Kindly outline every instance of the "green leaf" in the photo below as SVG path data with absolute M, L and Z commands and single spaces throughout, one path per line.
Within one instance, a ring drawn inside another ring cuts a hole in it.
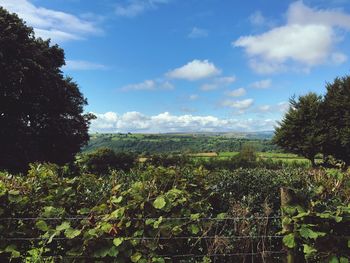
M 318 237 L 322 237 L 326 235 L 326 233 L 314 231 L 306 226 L 307 225 L 303 225 L 300 230 L 299 229 L 300 234 L 303 238 L 312 239 L 316 240 Z
M 157 221 L 154 222 L 153 227 L 155 229 L 159 228 L 159 226 L 163 220 L 163 218 L 164 217 L 160 216 Z
M 76 229 L 71 228 L 67 228 L 69 229 L 66 229 L 64 233 L 67 238 L 72 239 L 80 235 L 81 233 L 81 231 Z
M 131 261 L 135 263 L 139 261 L 141 259 L 142 255 L 140 252 L 137 252 L 135 253 L 130 257 Z
M 118 247 L 119 246 L 123 243 L 124 239 L 123 241 L 123 238 L 119 238 L 121 237 L 117 238 L 114 238 L 113 241 L 114 246 Z
M 113 246 L 109 249 L 108 254 L 110 257 L 115 257 L 119 254 L 119 250 L 114 246 Z
M 293 233 L 291 233 L 283 237 L 283 241 L 284 245 L 288 247 L 289 248 L 294 248 L 296 245 L 295 238 Z
M 35 225 L 39 230 L 43 231 L 47 231 L 49 228 L 45 221 L 41 220 L 40 220 L 36 222 Z
M 191 214 L 190 217 L 191 220 L 198 220 L 200 217 L 200 213 L 195 213 L 197 214 Z
M 339 261 L 337 257 L 336 256 L 332 256 L 329 261 L 329 263 L 339 263 Z
M 171 231 L 172 234 L 177 235 L 181 233 L 182 231 L 182 230 L 181 226 L 174 226 Z
M 122 208 L 117 209 L 111 213 L 111 216 L 118 219 L 118 218 L 122 218 L 123 217 L 125 212 L 125 208 L 124 207 L 120 207 Z
M 227 217 L 227 213 L 221 213 L 217 215 L 216 218 L 219 219 L 225 219 Z
M 152 263 L 165 263 L 165 262 L 164 258 L 158 257 L 153 257 L 152 259 Z
M 303 250 L 305 254 L 307 257 L 316 252 L 318 251 L 314 248 L 306 244 L 303 245 L 304 249 Z
M 10 245 L 6 247 L 4 251 L 8 253 L 11 253 L 11 257 L 13 258 L 17 258 L 20 257 L 21 254 L 20 253 L 17 249 L 18 248 L 14 245 Z
M 156 209 L 160 209 L 164 208 L 165 204 L 166 206 L 166 202 L 164 198 L 165 197 L 160 196 L 159 197 L 158 196 L 154 202 L 153 201 L 153 205 Z
M 111 200 L 112 203 L 115 204 L 119 204 L 123 199 L 123 197 L 121 196 L 117 197 L 113 196 Z
M 340 260 L 339 258 L 340 263 L 349 263 L 349 259 L 348 259 L 344 257 L 340 257 Z
M 190 232 L 195 235 L 199 233 L 200 231 L 200 227 L 199 229 L 198 225 L 194 224 L 191 224 L 190 227 Z
M 147 219 L 145 222 L 146 225 L 150 225 L 154 223 L 156 221 L 153 219 Z
M 64 222 L 60 225 L 56 227 L 56 230 L 59 231 L 63 231 L 69 228 L 70 228 L 70 223 L 66 221 Z

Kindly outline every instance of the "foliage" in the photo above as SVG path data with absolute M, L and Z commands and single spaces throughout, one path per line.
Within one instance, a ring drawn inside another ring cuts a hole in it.
M 301 192 L 304 192 L 304 198 L 294 204 L 284 208 L 286 216 L 283 221 L 284 225 L 293 226 L 289 230 L 285 232 L 284 243 L 288 248 L 298 248 L 305 256 L 308 262 L 348 262 L 350 254 L 349 250 L 350 222 L 350 208 L 349 204 L 350 184 L 350 174 L 341 172 L 335 169 L 324 171 L 315 171 L 307 180 L 308 189 L 296 190 L 297 195 L 301 196 Z
M 92 134 L 89 144 L 82 150 L 88 152 L 103 147 L 107 147 L 112 149 L 117 152 L 133 152 L 147 156 L 157 154 L 172 154 L 187 153 L 216 152 L 240 151 L 243 145 L 248 143 L 254 145 L 257 151 L 265 152 L 277 150 L 277 147 L 271 143 L 270 136 L 260 138 L 246 136 L 245 138 L 232 136 L 228 134 L 218 134 L 214 133 L 212 134 Z
M 147 159 L 145 163 L 147 165 L 159 166 L 166 167 L 176 167 L 174 166 L 181 167 L 191 163 L 191 160 L 185 155 L 164 154 L 156 154 L 154 155 L 153 155 L 148 158 Z
M 15 176 L 6 173 L 0 174 L 0 252 L 3 257 L 25 259 L 29 262 L 62 259 L 69 262 L 74 261 L 76 257 L 114 262 L 171 262 L 173 255 L 190 254 L 208 255 L 222 253 L 242 253 L 260 249 L 262 243 L 267 250 L 280 249 L 279 239 L 267 241 L 259 238 L 250 240 L 229 238 L 233 236 L 257 236 L 276 233 L 279 229 L 279 220 L 256 220 L 255 216 L 279 215 L 278 188 L 291 180 L 298 186 L 298 171 L 293 172 L 260 170 L 217 171 L 212 173 L 202 168 L 167 168 L 147 166 L 140 170 L 127 172 L 113 172 L 108 176 L 98 176 L 87 174 L 72 178 L 61 177 L 58 166 L 37 164 L 32 165 L 27 177 Z M 247 219 L 239 221 L 225 219 L 230 217 Z M 230 262 L 231 258 L 224 259 L 220 262 Z M 199 262 L 188 258 L 186 262 Z M 248 188 L 249 184 L 255 185 L 254 189 Z M 205 239 L 205 235 L 216 239 Z M 215 220 L 203 220 L 203 218 L 212 218 Z M 4 219 L 18 217 L 23 219 Z
M 324 118 L 322 123 L 324 137 L 323 144 L 324 155 L 332 155 L 336 158 L 344 161 L 348 165 L 350 165 L 350 76 L 346 76 L 341 78 L 336 78 L 333 83 L 328 83 L 326 87 L 327 90 L 321 110 L 321 114 Z
M 112 150 L 108 148 L 101 148 L 91 152 L 79 156 L 77 162 L 83 171 L 89 173 L 102 175 L 103 174 L 108 174 L 109 170 L 114 169 L 119 170 L 128 171 L 135 166 L 136 162 L 136 158 L 135 154 L 122 152 L 116 153 Z
M 314 93 L 310 93 L 304 96 L 300 96 L 296 101 L 293 97 L 290 101 L 290 107 L 283 119 L 279 124 L 275 131 L 275 135 L 272 141 L 276 144 L 287 151 L 301 155 L 310 160 L 314 167 L 316 162 L 314 160 L 317 153 L 321 152 L 321 144 L 322 140 L 319 111 L 320 106 L 322 101 L 321 97 Z
M 23 21 L 15 14 L 10 14 L 0 6 L 0 135 L 0 143 L 1 147 L 0 160 L 0 168 L 12 170 L 25 170 L 29 162 L 42 161 L 48 161 L 63 164 L 74 159 L 74 156 L 89 139 L 88 132 L 89 121 L 94 117 L 90 114 L 83 114 L 83 107 L 88 103 L 79 90 L 78 85 L 70 78 L 64 77 L 60 69 L 65 63 L 63 50 L 56 45 L 51 46 L 49 40 L 45 41 L 39 38 L 35 38 L 33 29 L 25 25 Z

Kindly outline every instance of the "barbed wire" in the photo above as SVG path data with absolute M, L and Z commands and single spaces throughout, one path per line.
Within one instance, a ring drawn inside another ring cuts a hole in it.
M 201 221 L 214 221 L 237 220 L 251 220 L 255 219 L 259 220 L 274 219 L 280 219 L 283 217 L 281 216 L 262 216 L 254 217 L 256 216 L 253 216 L 249 217 L 225 217 L 221 218 L 205 217 L 200 218 L 186 217 L 162 217 L 162 220 L 168 221 L 175 220 L 180 220 Z M 72 216 L 68 217 L 14 217 L 0 218 L 0 221 L 9 221 L 14 220 L 21 221 L 19 220 L 25 221 L 48 220 L 68 220 L 72 221 L 77 220 L 86 220 L 97 219 L 105 217 L 106 216 L 89 216 L 91 217 L 83 216 Z M 136 218 L 132 218 L 124 217 L 123 219 L 131 220 L 135 221 L 150 220 L 159 220 L 160 217 L 152 217 Z M 119 220 L 117 219 L 105 219 L 108 220 Z
M 236 240 L 243 239 L 258 239 L 262 238 L 275 239 L 282 239 L 283 237 L 284 236 L 270 235 L 249 235 L 245 236 L 183 236 L 161 237 L 128 237 L 118 236 L 112 237 L 96 238 L 99 239 L 108 240 L 112 240 L 116 238 L 119 238 L 127 241 L 128 240 L 172 240 L 201 239 L 238 239 Z M 41 240 L 45 240 L 50 238 L 36 237 L 2 237 L 1 240 L 14 241 L 22 241 Z M 63 237 L 55 237 L 51 239 L 54 240 L 74 240 L 69 238 Z M 78 238 L 81 239 L 83 238 Z
M 224 257 L 245 256 L 255 256 L 262 255 L 260 256 L 267 255 L 274 255 L 272 254 L 279 255 L 285 255 L 288 253 L 285 251 L 281 250 L 279 251 L 264 251 L 258 252 L 236 253 L 226 253 L 204 254 L 179 254 L 171 255 L 173 254 L 156 255 L 154 255 L 158 257 L 169 258 L 194 258 L 213 257 Z M 46 256 L 42 256 L 42 258 L 56 258 L 65 259 L 63 258 L 72 259 L 78 259 L 76 258 L 85 259 L 98 258 L 102 258 L 104 257 L 83 256 L 72 256 L 52 255 L 44 255 Z M 7 257 L 1 256 L 0 257 L 1 258 L 5 258 Z

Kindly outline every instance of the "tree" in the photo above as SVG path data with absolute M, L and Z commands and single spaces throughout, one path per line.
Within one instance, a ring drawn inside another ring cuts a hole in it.
M 322 144 L 324 155 L 330 155 L 345 162 L 346 166 L 350 165 L 350 76 L 346 76 L 341 78 L 336 78 L 333 83 L 329 83 L 326 85 L 327 91 L 321 109 L 321 115 L 324 120 L 322 124 L 324 137 Z
M 321 145 L 323 138 L 321 131 L 321 127 L 320 123 L 321 117 L 319 113 L 320 106 L 322 102 L 322 97 L 314 93 L 308 93 L 306 96 L 300 96 L 296 101 L 294 97 L 290 99 L 290 106 L 288 111 L 276 129 L 273 140 L 274 143 L 287 151 L 303 156 L 311 161 L 313 167 L 315 165 L 315 157 L 317 153 L 321 152 Z
M 79 162 L 79 164 L 84 171 L 90 173 L 101 175 L 108 174 L 111 169 L 121 170 L 128 171 L 137 164 L 137 156 L 132 153 L 127 153 L 121 152 L 115 153 L 112 149 L 108 148 L 100 148 L 94 151 L 84 154 Z
M 33 29 L 29 27 L 15 14 L 10 14 L 4 9 L 0 7 L 0 147 L 0 169 L 17 170 L 22 171 L 27 168 L 29 162 L 44 161 L 62 164 L 71 161 L 74 156 L 89 139 L 88 132 L 89 122 L 94 117 L 90 114 L 83 114 L 83 108 L 87 103 L 77 85 L 71 78 L 64 76 L 60 68 L 65 64 L 64 51 L 57 45 L 50 45 L 50 40 L 43 40 L 34 36 Z

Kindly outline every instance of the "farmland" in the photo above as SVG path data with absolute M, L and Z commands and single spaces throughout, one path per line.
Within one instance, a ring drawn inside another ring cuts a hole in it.
M 83 150 L 83 152 L 89 152 L 102 147 L 106 147 L 112 149 L 117 152 L 132 152 L 139 155 L 141 160 L 145 161 L 149 155 L 156 154 L 183 154 L 193 159 L 197 159 L 208 160 L 212 158 L 224 160 L 229 159 L 237 155 L 244 145 L 251 145 L 257 152 L 257 158 L 264 160 L 272 159 L 272 161 L 288 163 L 296 163 L 308 165 L 311 163 L 308 160 L 295 154 L 285 153 L 271 142 L 272 133 L 268 132 L 262 133 L 204 133 L 182 134 L 93 134 L 88 145 Z M 321 158 L 316 160 L 320 162 Z
M 165 134 L 94 134 L 90 135 L 90 140 L 88 145 L 82 151 L 90 151 L 102 147 L 107 147 L 117 151 L 134 152 L 140 154 L 178 153 L 192 153 L 215 152 L 235 152 L 240 151 L 243 145 L 248 143 L 254 146 L 257 151 L 265 152 L 270 151 L 279 151 L 278 148 L 271 143 L 273 132 L 266 132 L 262 133 L 209 133 Z

